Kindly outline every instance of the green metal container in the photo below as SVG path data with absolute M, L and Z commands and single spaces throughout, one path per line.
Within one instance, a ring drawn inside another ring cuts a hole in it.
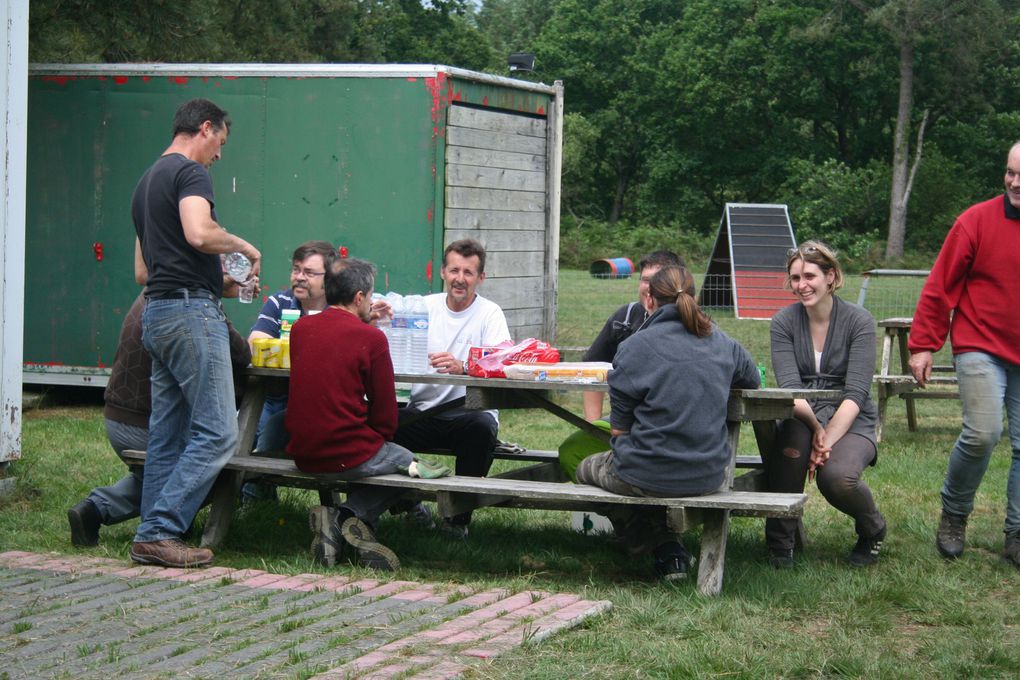
M 25 321 L 25 383 L 105 384 L 123 316 L 140 289 L 133 280 L 134 231 L 128 210 L 137 179 L 169 144 L 172 116 L 181 102 L 197 97 L 208 97 L 228 111 L 234 123 L 222 159 L 211 168 L 219 223 L 262 249 L 264 295 L 288 287 L 292 249 L 308 239 L 325 239 L 379 266 L 377 289 L 411 294 L 442 291 L 439 273 L 444 245 L 465 235 L 480 239 L 490 253 L 481 293 L 503 306 L 514 336 L 554 339 L 558 242 L 562 88 L 432 65 L 106 65 L 34 65 L 30 68 Z M 223 302 L 235 326 L 246 335 L 262 305 Z

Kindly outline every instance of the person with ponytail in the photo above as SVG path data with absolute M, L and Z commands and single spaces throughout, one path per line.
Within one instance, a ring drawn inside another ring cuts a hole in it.
M 702 495 L 717 491 L 723 483 L 730 458 L 726 421 L 730 388 L 758 388 L 760 375 L 748 351 L 714 325 L 697 304 L 693 277 L 685 267 L 667 266 L 655 273 L 648 285 L 652 311 L 640 330 L 620 344 L 608 380 L 610 386 L 612 450 L 586 457 L 577 468 L 577 481 L 630 496 L 663 497 Z M 665 510 L 636 506 L 608 511 L 615 531 L 632 555 L 652 552 L 657 575 L 668 581 L 685 578 L 693 562 L 680 537 L 668 528 Z
M 788 252 L 787 285 L 798 301 L 775 314 L 771 323 L 771 359 L 779 388 L 841 389 L 841 397 L 828 400 L 795 400 L 794 417 L 781 422 L 774 451 L 766 458 L 766 473 L 770 492 L 803 492 L 806 479 L 817 477 L 818 489 L 832 506 L 854 519 L 858 540 L 848 557 L 853 566 L 866 566 L 876 562 L 888 527 L 861 475 L 865 467 L 875 464 L 877 456 L 876 439 L 877 409 L 869 394 L 875 365 L 875 320 L 865 309 L 834 296 L 843 283 L 843 273 L 833 251 L 820 241 L 807 241 Z M 766 519 L 765 530 L 770 564 L 777 568 L 792 568 L 797 519 Z

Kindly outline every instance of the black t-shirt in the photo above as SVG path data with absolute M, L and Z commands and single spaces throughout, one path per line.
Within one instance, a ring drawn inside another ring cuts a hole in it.
M 640 328 L 648 316 L 644 307 L 639 302 L 633 302 L 622 306 L 609 318 L 601 331 L 584 355 L 583 361 L 593 361 L 612 362 L 621 343 Z
M 149 168 L 139 181 L 132 198 L 131 213 L 148 273 L 146 295 L 159 295 L 179 288 L 204 289 L 219 297 L 222 293 L 222 270 L 219 255 L 200 252 L 187 242 L 181 222 L 179 204 L 182 198 L 193 196 L 205 198 L 213 207 L 214 195 L 211 180 L 205 167 L 179 154 L 170 154 L 161 157 Z

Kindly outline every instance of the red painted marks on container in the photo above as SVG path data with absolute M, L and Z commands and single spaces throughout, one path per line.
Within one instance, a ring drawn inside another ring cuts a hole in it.
M 103 81 L 107 80 L 106 76 L 99 75 L 97 78 L 98 80 Z
M 433 220 L 433 208 L 429 207 L 427 211 L 427 222 L 431 223 Z
M 430 259 L 427 264 L 426 271 L 426 278 L 431 285 L 433 278 L 433 263 Z
M 184 76 L 174 76 L 170 77 L 171 82 L 172 82 L 178 85 L 184 85 L 188 83 L 190 77 Z
M 239 78 L 238 76 L 223 76 L 223 79 L 228 80 L 235 80 Z
M 42 79 L 45 82 L 51 82 L 60 85 L 66 85 L 71 78 L 67 76 L 43 76 Z
M 487 95 L 483 97 L 483 105 L 488 106 L 489 99 Z
M 417 78 L 415 77 L 408 77 L 405 79 L 409 82 L 413 82 L 411 83 L 417 82 Z
M 114 76 L 113 79 L 116 84 L 121 85 L 127 84 L 129 79 L 127 76 Z
M 539 106 L 537 110 L 537 113 L 540 115 L 545 115 L 545 109 L 543 106 Z
M 145 75 L 143 77 L 142 75 L 142 80 L 145 84 L 146 83 L 150 82 L 151 78 L 151 76 Z
M 438 122 L 440 118 L 440 111 L 444 104 L 443 98 L 447 75 L 440 71 L 435 78 L 424 78 L 426 88 L 428 89 L 432 98 L 431 114 L 433 122 Z

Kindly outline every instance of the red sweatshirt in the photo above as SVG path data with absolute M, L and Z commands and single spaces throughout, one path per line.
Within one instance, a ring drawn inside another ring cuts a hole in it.
M 942 347 L 950 330 L 950 314 L 952 310 L 951 339 L 953 355 L 975 351 L 984 352 L 1013 364 L 1020 364 L 1020 323 L 1016 321 L 1020 308 L 1020 211 L 1012 207 L 1003 195 L 969 207 L 957 220 L 946 239 L 920 296 L 914 316 L 908 346 L 911 351 L 936 351 Z
M 337 472 L 355 467 L 375 455 L 386 441 L 392 440 L 397 426 L 397 411 L 393 370 L 386 339 L 382 331 L 362 321 L 352 313 L 337 308 L 327 308 L 320 314 L 302 317 L 292 328 L 290 339 L 291 370 L 288 407 L 284 422 L 291 437 L 287 449 L 299 469 L 308 472 Z

